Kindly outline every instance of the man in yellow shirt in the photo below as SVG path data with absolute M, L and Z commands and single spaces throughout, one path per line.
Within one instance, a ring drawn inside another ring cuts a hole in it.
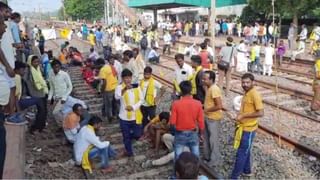
M 238 179 L 241 174 L 246 176 L 250 176 L 252 171 L 251 170 L 251 159 L 250 161 L 252 143 L 255 136 L 256 132 L 255 132 L 258 127 L 258 118 L 264 116 L 263 104 L 262 99 L 260 94 L 253 85 L 254 81 L 254 77 L 251 73 L 247 73 L 242 76 L 242 88 L 244 89 L 245 93 L 243 97 L 239 114 L 236 118 L 237 124 L 235 142 L 234 146 L 237 150 L 236 160 L 235 163 L 234 168 L 231 175 L 231 179 Z
M 205 71 L 202 79 L 204 84 L 204 88 L 206 92 L 204 103 L 205 124 L 204 153 L 204 158 L 209 166 L 218 166 L 221 160 L 221 156 L 219 148 L 220 144 L 219 141 L 220 131 L 222 116 L 222 97 L 220 88 L 215 84 L 216 74 L 212 71 Z
M 90 44 L 92 48 L 94 48 L 96 44 L 96 38 L 92 30 L 91 29 L 88 37 L 88 39 Z
M 99 73 L 99 77 L 102 81 L 101 91 L 103 96 L 102 116 L 107 118 L 110 123 L 114 118 L 115 120 L 118 113 L 118 103 L 115 99 L 114 96 L 115 90 L 118 84 L 117 76 L 117 72 L 114 66 L 115 57 L 111 56 L 108 61 L 109 63 L 102 67 Z

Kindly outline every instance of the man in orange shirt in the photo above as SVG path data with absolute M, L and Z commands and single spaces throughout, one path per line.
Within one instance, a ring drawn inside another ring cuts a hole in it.
M 87 124 L 89 119 L 85 120 L 84 120 L 80 122 L 82 114 L 83 114 L 83 108 L 81 104 L 75 104 L 72 109 L 73 109 L 73 111 L 69 113 L 66 117 L 63 122 L 63 126 L 64 132 L 69 142 L 74 143 L 76 136 L 78 132 L 81 127 Z
M 242 76 L 242 88 L 244 89 L 245 93 L 242 100 L 240 111 L 238 115 L 235 119 L 236 119 L 237 124 L 234 142 L 234 148 L 237 149 L 236 159 L 235 163 L 234 168 L 231 175 L 231 179 L 238 179 L 241 174 L 245 176 L 251 176 L 251 149 L 252 145 L 256 132 L 255 132 L 258 127 L 258 118 L 263 117 L 264 113 L 262 99 L 260 94 L 254 86 L 254 77 L 251 73 L 247 73 Z
M 180 100 L 176 100 L 172 105 L 170 125 L 176 128 L 174 143 L 175 159 L 177 159 L 182 152 L 185 146 L 189 147 L 190 151 L 194 154 L 199 157 L 199 136 L 201 140 L 203 140 L 204 120 L 202 105 L 200 101 L 193 99 L 191 94 L 192 86 L 189 81 L 184 81 L 180 83 L 181 94 L 182 96 Z

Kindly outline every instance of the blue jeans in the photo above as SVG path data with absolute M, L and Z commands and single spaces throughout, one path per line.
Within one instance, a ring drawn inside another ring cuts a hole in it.
M 238 179 L 238 178 L 242 173 L 249 174 L 251 173 L 251 151 L 252 143 L 256 133 L 255 131 L 253 132 L 247 132 L 243 131 L 242 137 L 241 140 L 240 145 L 237 151 L 235 164 L 231 175 L 231 179 Z
M 23 110 L 27 108 L 32 106 L 36 106 L 37 107 L 37 111 L 36 118 L 34 123 L 31 127 L 32 130 L 39 129 L 37 130 L 42 130 L 45 126 L 46 125 L 47 113 L 47 107 L 46 102 L 47 104 L 46 98 L 30 97 L 32 98 L 26 98 L 20 99 L 18 103 L 19 103 L 20 108 Z
M 98 167 L 103 168 L 107 168 L 109 165 L 109 158 L 114 157 L 116 156 L 116 152 L 112 149 L 110 145 L 108 147 L 101 149 L 100 149 L 96 147 L 93 148 L 89 153 L 89 159 L 92 159 L 98 156 L 100 157 L 101 161 L 100 166 Z
M 142 119 L 143 129 L 150 121 L 151 120 L 156 116 L 156 106 L 141 106 L 140 108 L 143 115 L 143 121 Z
M 135 121 L 129 121 L 121 120 L 120 118 L 120 127 L 122 132 L 123 138 L 123 142 L 125 146 L 125 148 L 127 152 L 128 156 L 133 156 L 132 141 L 132 140 L 136 139 L 137 140 L 139 139 L 142 133 L 142 125 L 137 125 Z
M 256 57 L 254 63 L 253 62 L 253 67 L 252 71 L 255 73 L 256 71 L 258 74 L 262 74 L 261 73 L 263 69 L 262 70 L 262 65 L 260 59 L 260 57 Z
M 182 153 L 185 146 L 189 148 L 192 153 L 198 157 L 199 157 L 199 141 L 198 132 L 196 131 L 177 131 L 175 132 L 174 147 L 175 155 L 175 159 L 176 161 L 181 153 Z

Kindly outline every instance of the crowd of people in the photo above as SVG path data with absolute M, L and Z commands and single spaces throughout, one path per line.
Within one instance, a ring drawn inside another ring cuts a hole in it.
M 158 159 L 144 161 L 141 166 L 145 168 L 162 165 L 174 161 L 173 178 L 188 179 L 208 179 L 204 176 L 199 176 L 200 159 L 216 170 L 223 163 L 220 148 L 220 132 L 223 121 L 228 117 L 236 121 L 236 128 L 233 147 L 237 150 L 234 166 L 229 178 L 237 179 L 241 176 L 252 176 L 251 148 L 258 126 L 258 119 L 264 115 L 262 97 L 254 86 L 254 73 L 271 75 L 275 52 L 281 57 L 285 54 L 286 49 L 283 41 L 273 41 L 277 36 L 277 25 L 269 26 L 267 36 L 264 24 L 257 24 L 257 34 L 251 33 L 252 26 L 245 26 L 241 33 L 246 37 L 236 46 L 232 37 L 228 37 L 226 45 L 221 48 L 219 54 L 215 54 L 214 48 L 210 46 L 210 40 L 206 38 L 197 51 L 195 44 L 174 56 L 176 63 L 173 82 L 174 86 L 170 112 L 161 112 L 157 115 L 157 106 L 166 93 L 167 88 L 153 76 L 153 69 L 149 63 L 160 63 L 159 45 L 160 40 L 157 28 L 141 29 L 136 26 L 112 26 L 105 28 L 96 25 L 89 29 L 84 22 L 76 35 L 84 40 L 88 40 L 91 46 L 89 55 L 85 56 L 67 41 L 61 45 L 59 57 L 54 57 L 52 51 L 45 49 L 45 40 L 39 28 L 34 26 L 32 39 L 37 43 L 22 43 L 26 37 L 17 26 L 20 17 L 18 13 L 12 13 L 10 7 L 0 1 L 0 36 L 1 40 L 0 61 L 0 141 L 1 145 L 0 156 L 0 178 L 2 175 L 5 157 L 5 124 L 26 124 L 26 119 L 30 120 L 29 133 L 36 135 L 45 132 L 48 125 L 47 120 L 48 115 L 52 114 L 56 122 L 63 130 L 67 142 L 73 145 L 73 151 L 75 163 L 90 173 L 93 173 L 92 158 L 100 157 L 99 167 L 105 174 L 113 171 L 109 160 L 124 157 L 133 157 L 135 153 L 133 146 L 133 141 L 150 141 L 157 152 L 163 143 L 169 153 Z M 72 66 L 80 66 L 84 81 L 98 92 L 102 98 L 101 117 L 89 113 L 89 106 L 82 100 L 76 97 L 77 90 L 74 90 L 68 70 Z M 192 36 L 207 33 L 207 25 L 203 23 L 203 31 L 198 28 L 199 22 L 183 24 L 176 23 L 176 29 L 165 29 L 163 36 L 163 53 L 171 54 L 170 47 L 175 45 L 175 40 L 183 34 Z M 124 150 L 116 151 L 110 141 L 101 140 L 97 132 L 103 131 L 102 124 L 108 124 L 115 121 L 119 122 L 124 146 Z M 235 98 L 233 110 L 225 108 L 225 96 L 229 95 L 232 70 L 244 73 L 240 81 L 245 95 Z M 317 57 L 314 86 L 315 96 L 311 109 L 317 113 L 319 109 L 319 79 L 320 66 L 319 35 L 315 29 L 312 36 L 314 40 L 312 53 Z M 300 45 L 303 49 L 307 33 L 304 26 L 299 36 Z M 222 32 L 231 35 L 234 31 L 229 31 L 225 21 L 221 21 Z M 186 55 L 190 55 L 191 65 L 185 62 Z M 263 63 L 260 55 L 262 50 L 266 54 Z M 204 151 L 200 152 L 200 143 L 204 144 Z M 216 71 L 219 75 L 216 82 Z M 236 28 L 242 26 L 237 23 Z M 76 26 L 72 30 L 77 31 Z

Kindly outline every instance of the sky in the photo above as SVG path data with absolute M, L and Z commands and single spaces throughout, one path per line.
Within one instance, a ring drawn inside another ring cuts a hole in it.
M 62 1 L 60 0 L 7 0 L 9 1 L 9 5 L 13 10 L 14 11 L 20 12 L 31 11 L 33 12 L 35 9 L 38 13 L 39 11 L 39 6 L 41 11 L 41 12 L 45 12 L 58 10 L 62 5 Z

